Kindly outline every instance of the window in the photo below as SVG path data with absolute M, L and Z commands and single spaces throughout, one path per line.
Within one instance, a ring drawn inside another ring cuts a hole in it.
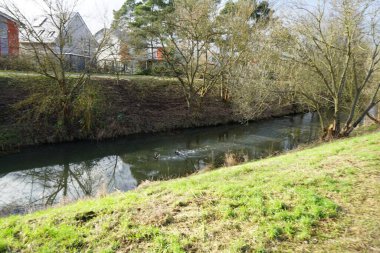
M 0 23 L 0 45 L 1 55 L 8 55 L 9 51 L 8 46 L 8 28 L 6 23 Z
M 72 46 L 73 44 L 73 37 L 71 35 L 67 35 L 66 38 L 66 42 L 68 46 Z

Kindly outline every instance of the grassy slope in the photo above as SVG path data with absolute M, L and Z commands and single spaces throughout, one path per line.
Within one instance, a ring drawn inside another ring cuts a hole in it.
M 47 252 L 65 252 L 76 251 L 99 252 L 129 251 L 146 252 L 177 252 L 186 251 L 217 252 L 249 252 L 253 251 L 266 252 L 276 251 L 285 252 L 301 251 L 306 252 L 372 252 L 380 249 L 380 131 L 364 136 L 343 140 L 302 151 L 293 152 L 285 155 L 246 164 L 231 168 L 226 168 L 181 179 L 148 184 L 125 194 L 121 193 L 95 200 L 86 200 L 61 208 L 54 208 L 25 216 L 18 216 L 0 219 L 0 251 Z
M 71 136 L 63 135 L 61 126 L 56 120 L 56 114 L 52 109 L 56 107 L 46 101 L 57 102 L 56 95 L 47 100 L 47 93 L 54 94 L 55 86 L 49 79 L 35 73 L 11 71 L 0 71 L 0 155 L 17 150 L 25 146 L 66 141 L 72 141 L 73 139 L 96 140 L 119 137 L 139 133 L 149 133 L 203 126 L 211 126 L 240 121 L 242 116 L 236 113 L 233 103 L 224 101 L 220 98 L 219 88 L 215 87 L 202 100 L 201 107 L 188 110 L 181 85 L 176 78 L 147 76 L 131 76 L 121 75 L 118 81 L 115 75 L 96 74 L 92 75 L 92 81 L 87 87 L 91 96 L 91 100 L 84 99 L 78 104 L 91 106 L 91 111 L 85 110 L 75 110 L 73 120 L 75 126 L 71 132 Z M 255 120 L 277 116 L 289 115 L 303 108 L 294 108 L 290 101 L 283 100 L 279 105 L 276 99 L 261 115 L 256 115 Z M 84 118 L 91 121 L 91 129 L 84 128 L 83 122 Z M 30 104 L 26 103 L 21 109 L 20 102 L 25 101 L 29 100 Z M 75 78 L 78 74 L 70 73 L 71 78 Z M 37 121 L 38 113 L 42 117 Z
M 134 81 L 141 85 L 165 85 L 178 84 L 178 80 L 176 78 L 172 77 L 145 76 L 143 75 L 119 75 L 119 80 L 125 80 Z M 8 71 L 7 71 L 0 70 L 0 78 L 24 79 L 27 78 L 33 79 L 36 78 L 41 78 L 41 75 L 37 73 L 33 72 Z M 95 80 L 117 80 L 117 76 L 113 74 L 92 74 L 91 77 Z M 74 78 L 81 74 L 75 73 L 69 73 L 67 74 Z
M 40 85 L 45 85 L 48 79 L 38 74 L 31 72 L 7 71 L 0 70 L 0 155 L 8 150 L 12 150 L 15 147 L 27 145 L 31 145 L 48 142 L 43 133 L 39 134 L 42 136 L 31 136 L 23 133 L 22 128 L 28 128 L 30 124 L 23 122 L 18 122 L 18 119 L 11 116 L 11 121 L 2 119 L 6 113 L 15 116 L 15 112 L 11 111 L 9 107 L 2 108 L 1 102 L 5 103 L 3 106 L 9 106 L 20 101 L 26 97 L 30 89 L 34 89 Z M 147 88 L 147 93 L 148 91 L 157 87 L 164 87 L 176 85 L 178 81 L 173 78 L 146 76 L 129 76 L 121 75 L 119 80 L 129 82 L 141 86 L 143 90 Z M 112 83 L 116 82 L 116 75 L 106 75 L 98 74 L 93 76 L 94 80 Z M 6 93 L 5 97 L 1 96 L 1 92 Z M 78 74 L 72 73 L 74 77 Z M 109 99 L 115 100 L 115 97 Z M 6 103 L 10 102 L 10 105 Z M 49 135 L 53 135 L 50 132 Z
M 55 143 L 61 141 L 71 141 L 72 137 L 76 139 L 103 139 L 139 133 L 168 131 L 174 129 L 221 124 L 236 120 L 231 112 L 231 106 L 220 99 L 216 92 L 210 93 L 204 103 L 203 109 L 198 112 L 189 112 L 184 98 L 182 89 L 177 79 L 168 77 L 140 76 L 120 76 L 119 82 L 114 75 L 93 75 L 91 83 L 92 91 L 96 94 L 92 103 L 92 126 L 91 131 L 83 131 L 81 124 L 83 112 L 76 115 L 74 122 L 76 126 L 71 136 L 61 136 L 59 132 L 60 128 L 57 122 L 53 120 L 54 116 L 50 115 L 50 120 L 33 120 L 37 117 L 27 118 L 25 108 L 16 110 L 16 105 L 26 99 L 32 94 L 41 93 L 54 87 L 50 80 L 35 73 L 8 71 L 0 71 L 0 154 L 19 149 L 20 147 L 45 143 Z M 52 108 L 48 104 L 44 104 L 37 111 L 44 115 Z M 290 108 L 287 112 L 274 107 L 273 111 L 282 114 L 288 114 L 294 112 Z M 40 97 L 45 95 L 37 95 L 37 101 L 41 101 Z

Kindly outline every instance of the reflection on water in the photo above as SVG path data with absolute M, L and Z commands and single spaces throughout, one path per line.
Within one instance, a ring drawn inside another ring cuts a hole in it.
M 0 192 L 1 200 L 0 205 L 3 214 L 11 212 L 16 213 L 30 211 L 27 209 L 35 209 L 54 204 L 61 200 L 68 201 L 75 200 L 84 196 L 95 196 L 100 191 L 111 192 L 116 190 L 125 191 L 131 190 L 137 186 L 137 181 L 132 175 L 129 164 L 124 163 L 118 156 L 110 156 L 104 158 L 72 164 L 68 163 L 61 165 L 50 166 L 8 173 L 0 178 L 0 183 L 1 187 Z
M 311 113 L 303 115 L 292 116 L 252 123 L 246 126 L 240 125 L 233 125 L 187 130 L 167 134 L 151 135 L 140 135 L 116 140 L 97 143 L 89 142 L 43 146 L 26 150 L 18 154 L 0 157 L 0 215 L 7 215 L 13 213 L 21 213 L 41 208 L 64 201 L 72 201 L 85 196 L 95 196 L 104 192 L 127 191 L 136 187 L 140 183 L 146 180 L 155 180 L 182 177 L 198 171 L 210 165 L 216 167 L 223 166 L 226 153 L 233 153 L 250 160 L 263 157 L 278 151 L 289 150 L 301 143 L 305 143 L 315 140 L 319 134 L 319 128 L 318 117 Z

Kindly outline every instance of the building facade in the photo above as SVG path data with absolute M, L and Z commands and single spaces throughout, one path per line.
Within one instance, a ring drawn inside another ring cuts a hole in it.
M 35 20 L 33 27 L 33 34 L 32 36 L 26 32 L 22 32 L 21 41 L 22 54 L 28 55 L 32 53 L 33 54 L 37 47 L 42 49 L 42 45 L 48 45 L 53 50 L 55 54 L 63 54 L 66 59 L 66 66 L 69 70 L 78 71 L 83 71 L 93 64 L 92 61 L 97 50 L 98 44 L 80 14 L 76 12 L 70 14 L 70 20 L 65 24 L 64 31 L 64 41 L 60 41 L 60 33 L 63 31 L 58 29 L 59 24 L 60 21 L 50 17 L 45 17 L 43 16 Z
M 19 53 L 19 31 L 18 24 L 14 19 L 7 15 L 1 12 L 0 13 L 0 56 L 17 56 Z

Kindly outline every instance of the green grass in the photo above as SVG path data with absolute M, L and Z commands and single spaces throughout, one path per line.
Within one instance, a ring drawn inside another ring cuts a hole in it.
M 16 128 L 7 127 L 3 126 L 0 126 L 0 154 L 1 156 L 2 152 L 8 149 L 8 147 L 12 146 L 15 147 L 19 143 L 22 141 L 20 136 L 19 134 L 19 130 Z
M 171 84 L 179 84 L 177 79 L 173 77 L 161 77 L 155 76 L 133 75 L 126 75 L 122 74 L 124 75 L 119 75 L 119 80 L 123 80 L 135 82 L 139 85 L 149 85 L 160 84 L 164 85 Z M 26 78 L 30 80 L 35 80 L 33 79 L 38 78 L 47 79 L 39 74 L 35 72 L 8 71 L 0 70 L 0 78 L 9 78 L 17 80 L 19 79 L 22 80 Z M 118 75 L 112 74 L 107 74 L 95 73 L 91 75 L 94 80 L 116 80 Z M 74 78 L 79 76 L 79 73 L 72 73 L 68 72 L 67 75 Z
M 57 108 L 59 93 L 55 92 L 58 88 L 57 84 L 49 78 L 33 72 L 5 71 L 0 71 L 0 100 L 4 106 L 0 106 L 0 155 L 16 150 L 25 146 L 62 141 L 69 141 L 73 137 L 60 136 L 60 125 L 55 119 L 58 112 L 51 110 Z M 76 139 L 100 139 L 131 134 L 118 117 L 125 114 L 125 108 L 130 107 L 128 96 L 125 95 L 129 90 L 144 102 L 144 98 L 157 93 L 168 96 L 160 98 L 165 102 L 172 97 L 178 96 L 182 99 L 180 86 L 177 79 L 173 78 L 148 76 L 130 76 L 124 75 L 120 76 L 119 84 L 116 75 L 93 74 L 91 84 L 86 90 L 93 98 L 91 110 L 92 127 L 91 131 L 82 131 L 83 125 L 75 127 L 78 131 L 72 133 Z M 83 108 L 89 100 L 83 99 L 80 104 L 78 98 L 73 104 L 77 105 L 76 118 L 72 120 L 78 124 L 85 118 Z M 167 130 L 165 126 L 171 125 L 164 122 L 161 127 L 158 122 L 155 126 L 152 122 L 152 128 L 158 127 L 158 131 Z M 139 118 L 129 121 L 133 128 L 139 127 L 140 123 Z M 78 73 L 67 73 L 72 80 L 78 77 Z M 44 120 L 40 119 L 36 115 L 43 116 Z M 109 125 L 115 126 L 111 131 Z M 171 91 L 164 92 L 167 88 Z M 142 109 L 145 109 L 144 103 Z
M 85 200 L 63 207 L 53 208 L 24 216 L 16 216 L 0 219 L 0 252 L 188 252 L 377 252 L 380 246 L 380 131 L 371 134 L 338 141 L 320 146 L 234 167 L 221 169 L 181 179 L 144 184 L 134 191 L 115 194 L 99 199 Z

